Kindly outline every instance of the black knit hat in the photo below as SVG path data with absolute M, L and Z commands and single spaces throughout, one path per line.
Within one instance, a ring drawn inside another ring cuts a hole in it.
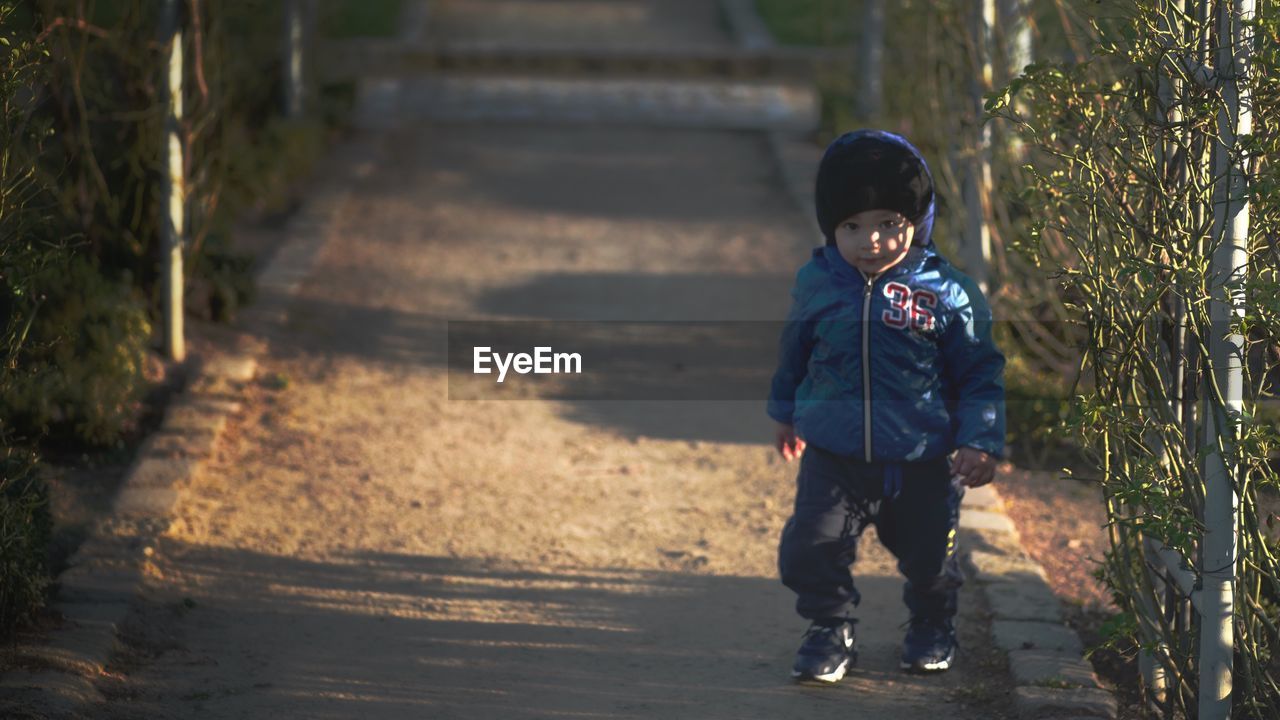
M 829 244 L 834 244 L 835 229 L 841 221 L 859 212 L 876 209 L 895 210 L 918 226 L 930 209 L 934 195 L 932 177 L 922 158 L 905 139 L 888 132 L 871 130 L 860 130 L 844 134 L 831 143 L 820 162 L 815 188 L 815 201 L 818 223 Z

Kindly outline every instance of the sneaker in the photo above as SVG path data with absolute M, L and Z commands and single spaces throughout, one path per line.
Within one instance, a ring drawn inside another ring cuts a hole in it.
M 815 621 L 806 632 L 801 646 L 798 651 L 792 675 L 797 681 L 830 684 L 842 679 L 847 669 L 856 662 L 857 655 L 854 648 L 855 636 L 853 621 L 836 620 L 826 623 Z
M 952 621 L 948 618 L 912 618 L 904 640 L 903 654 L 900 667 L 904 670 L 921 673 L 940 672 L 949 669 L 954 661 L 957 644 L 956 635 Z

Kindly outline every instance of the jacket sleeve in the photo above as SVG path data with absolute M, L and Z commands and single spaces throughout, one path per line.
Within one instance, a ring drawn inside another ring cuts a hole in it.
M 767 414 L 777 422 L 792 424 L 795 407 L 795 392 L 806 376 L 809 357 L 814 344 L 813 323 L 808 317 L 807 299 L 808 293 L 802 282 L 804 269 L 802 269 L 791 292 L 792 304 L 780 335 L 778 358 L 778 366 L 773 376 L 767 407 Z
M 1005 359 L 992 339 L 993 317 L 988 304 L 978 287 L 970 278 L 961 276 L 958 290 L 954 293 L 941 340 L 943 371 L 954 402 L 953 426 L 956 446 L 977 448 L 998 457 L 1004 455 L 1006 415 L 1003 373 Z

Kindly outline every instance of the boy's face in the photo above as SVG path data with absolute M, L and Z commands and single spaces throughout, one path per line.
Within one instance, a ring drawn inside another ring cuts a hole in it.
M 839 223 L 835 231 L 836 244 L 842 257 L 865 274 L 872 275 L 882 273 L 902 261 L 910 247 L 914 234 L 914 225 L 904 216 L 894 210 L 876 209 L 856 213 Z

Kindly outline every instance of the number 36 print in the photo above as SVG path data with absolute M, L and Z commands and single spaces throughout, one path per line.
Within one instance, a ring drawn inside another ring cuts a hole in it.
M 925 331 L 933 330 L 934 325 L 933 311 L 937 303 L 937 296 L 931 291 L 921 289 L 913 290 L 902 283 L 892 282 L 884 285 L 884 294 L 889 300 L 891 306 L 882 313 L 882 319 L 887 325 L 905 329 L 909 324 L 914 330 Z

